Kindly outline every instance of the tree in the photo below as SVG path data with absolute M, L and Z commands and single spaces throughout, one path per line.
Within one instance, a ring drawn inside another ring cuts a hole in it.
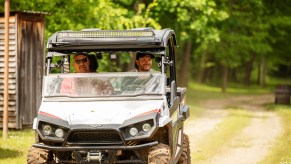
M 259 83 L 264 86 L 266 75 L 290 77 L 291 69 L 290 58 L 291 46 L 289 46 L 291 35 L 290 24 L 291 16 L 291 2 L 285 0 L 279 1 L 255 0 L 247 0 L 243 1 L 235 0 L 224 0 L 220 1 L 216 0 L 173 0 L 169 1 L 165 0 L 90 0 L 86 1 L 80 0 L 61 0 L 55 1 L 47 0 L 11 1 L 11 10 L 22 10 L 48 12 L 46 19 L 46 38 L 55 32 L 61 30 L 78 30 L 86 28 L 115 29 L 127 29 L 139 27 L 152 27 L 156 29 L 167 28 L 171 28 L 175 30 L 179 46 L 177 59 L 180 82 L 178 80 L 179 86 L 187 86 L 188 79 L 190 75 L 202 82 L 210 81 L 213 82 L 221 81 L 222 90 L 225 91 L 229 80 L 233 80 L 240 81 L 247 85 L 251 84 L 253 75 L 256 70 Z M 120 58 L 118 62 L 120 67 L 124 67 L 131 61 Z M 3 11 L 4 6 L 0 6 L 0 11 Z
M 229 13 L 229 18 L 222 22 L 217 24 L 220 31 L 221 40 L 208 46 L 207 52 L 211 54 L 217 64 L 216 67 L 221 67 L 222 71 L 222 92 L 225 92 L 227 87 L 229 70 L 231 70 L 239 68 L 243 68 L 244 78 L 244 83 L 248 86 L 250 83 L 251 73 L 254 67 L 255 59 L 259 59 L 263 57 L 268 53 L 273 50 L 268 42 L 268 35 L 269 23 L 265 21 L 263 16 L 266 12 L 264 6 L 261 1 L 254 1 L 250 0 L 244 1 L 226 0 L 228 1 L 223 1 L 219 4 Z
M 291 76 L 291 48 L 290 44 L 291 40 L 291 1 L 286 0 L 278 1 L 271 1 L 263 0 L 263 2 L 268 12 L 267 12 L 265 16 L 265 20 L 269 22 L 270 26 L 269 31 L 269 37 L 268 35 L 270 45 L 271 45 L 273 50 L 264 61 L 268 60 L 268 70 L 272 76 L 290 78 Z
M 57 31 L 66 30 L 79 30 L 87 28 L 98 28 L 103 30 L 120 29 L 128 29 L 140 27 L 151 26 L 157 29 L 161 28 L 159 24 L 150 16 L 150 10 L 157 5 L 156 0 L 150 3 L 146 6 L 143 4 L 139 4 L 136 13 L 133 14 L 132 9 L 128 9 L 123 7 L 116 3 L 111 0 L 91 0 L 87 1 L 81 0 L 60 0 L 56 1 L 46 0 L 34 0 L 28 1 L 22 0 L 24 1 L 16 1 L 11 4 L 11 10 L 21 11 L 25 10 L 30 11 L 37 9 L 38 11 L 47 12 L 46 21 L 46 40 L 50 36 Z M 117 64 L 119 63 L 118 67 L 125 63 L 126 64 L 130 62 L 124 58 L 118 58 Z M 104 63 L 108 65 L 108 63 Z
M 163 28 L 171 28 L 175 30 L 177 37 L 179 45 L 182 45 L 182 49 L 179 50 L 177 59 L 180 66 L 179 69 L 179 79 L 178 84 L 181 86 L 187 86 L 190 69 L 191 64 L 198 64 L 196 63 L 190 63 L 192 57 L 193 57 L 195 48 L 203 47 L 206 48 L 209 43 L 219 40 L 218 30 L 215 26 L 215 23 L 227 18 L 227 13 L 217 8 L 216 3 L 212 0 L 202 0 L 198 1 L 186 0 L 171 0 L 173 1 L 160 0 L 158 6 L 154 9 L 152 14 L 155 19 L 161 24 Z
M 149 16 L 150 9 L 156 5 L 156 3 L 154 0 L 147 8 L 142 4 L 140 5 L 138 11 L 135 15 L 131 15 L 131 13 L 129 9 L 121 7 L 118 3 L 115 3 L 111 0 L 91 0 L 87 1 L 79 0 L 60 0 L 56 1 L 46 0 L 25 0 L 21 1 L 13 1 L 11 4 L 11 10 L 18 11 L 35 11 L 35 10 L 49 13 L 46 17 L 46 38 L 54 33 L 54 32 L 62 30 L 78 30 L 86 28 L 114 29 L 127 29 L 146 26 L 152 26 L 158 29 L 160 28 L 159 24 L 154 19 Z

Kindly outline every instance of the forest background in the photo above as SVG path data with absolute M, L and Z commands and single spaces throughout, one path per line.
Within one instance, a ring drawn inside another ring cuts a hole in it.
M 10 11 L 29 11 L 46 12 L 46 39 L 56 31 L 65 30 L 80 30 L 86 28 L 98 28 L 103 30 L 114 29 L 128 29 L 142 27 L 151 27 L 155 29 L 171 28 L 175 30 L 179 45 L 177 58 L 178 66 L 178 82 L 180 86 L 187 86 L 189 81 L 193 80 L 199 83 L 206 83 L 211 85 L 220 86 L 222 92 L 226 92 L 229 85 L 237 84 L 249 87 L 253 85 L 264 87 L 269 84 L 270 79 L 281 79 L 282 83 L 291 83 L 291 0 L 234 0 L 85 0 L 23 0 L 19 1 L 15 0 L 11 0 Z M 0 12 L 4 12 L 4 5 L 0 7 Z M 4 4 L 4 0 L 0 0 L 1 4 Z

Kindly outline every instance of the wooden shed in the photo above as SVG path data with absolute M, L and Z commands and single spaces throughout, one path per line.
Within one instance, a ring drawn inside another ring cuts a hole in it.
M 8 128 L 21 129 L 27 126 L 31 126 L 39 108 L 41 99 L 41 89 L 44 60 L 44 38 L 45 24 L 44 13 L 34 12 L 22 12 L 16 11 L 10 13 L 9 24 L 9 84 L 8 94 L 9 92 L 8 101 Z M 4 13 L 0 13 L 0 127 L 3 127 L 3 116 L 4 82 Z

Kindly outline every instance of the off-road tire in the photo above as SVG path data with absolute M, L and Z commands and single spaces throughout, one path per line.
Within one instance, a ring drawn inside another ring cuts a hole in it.
M 159 144 L 155 146 L 154 146 L 149 149 L 148 159 L 148 163 L 151 164 L 168 164 L 170 160 L 171 156 L 171 151 L 169 146 L 164 144 Z
M 30 147 L 28 151 L 27 164 L 51 164 L 55 163 L 53 159 L 52 154 L 47 150 L 42 149 L 33 147 Z
M 185 134 L 183 134 L 183 140 L 182 153 L 178 161 L 178 164 L 190 164 L 191 162 L 190 152 L 189 137 Z

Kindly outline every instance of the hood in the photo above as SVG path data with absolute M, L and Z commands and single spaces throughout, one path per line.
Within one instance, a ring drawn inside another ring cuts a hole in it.
M 137 116 L 157 109 L 161 109 L 163 104 L 163 100 L 144 100 L 140 101 L 112 101 L 90 102 L 42 102 L 39 112 L 45 113 L 52 117 L 61 119 L 67 121 L 70 125 L 83 124 L 122 124 L 124 121 Z

